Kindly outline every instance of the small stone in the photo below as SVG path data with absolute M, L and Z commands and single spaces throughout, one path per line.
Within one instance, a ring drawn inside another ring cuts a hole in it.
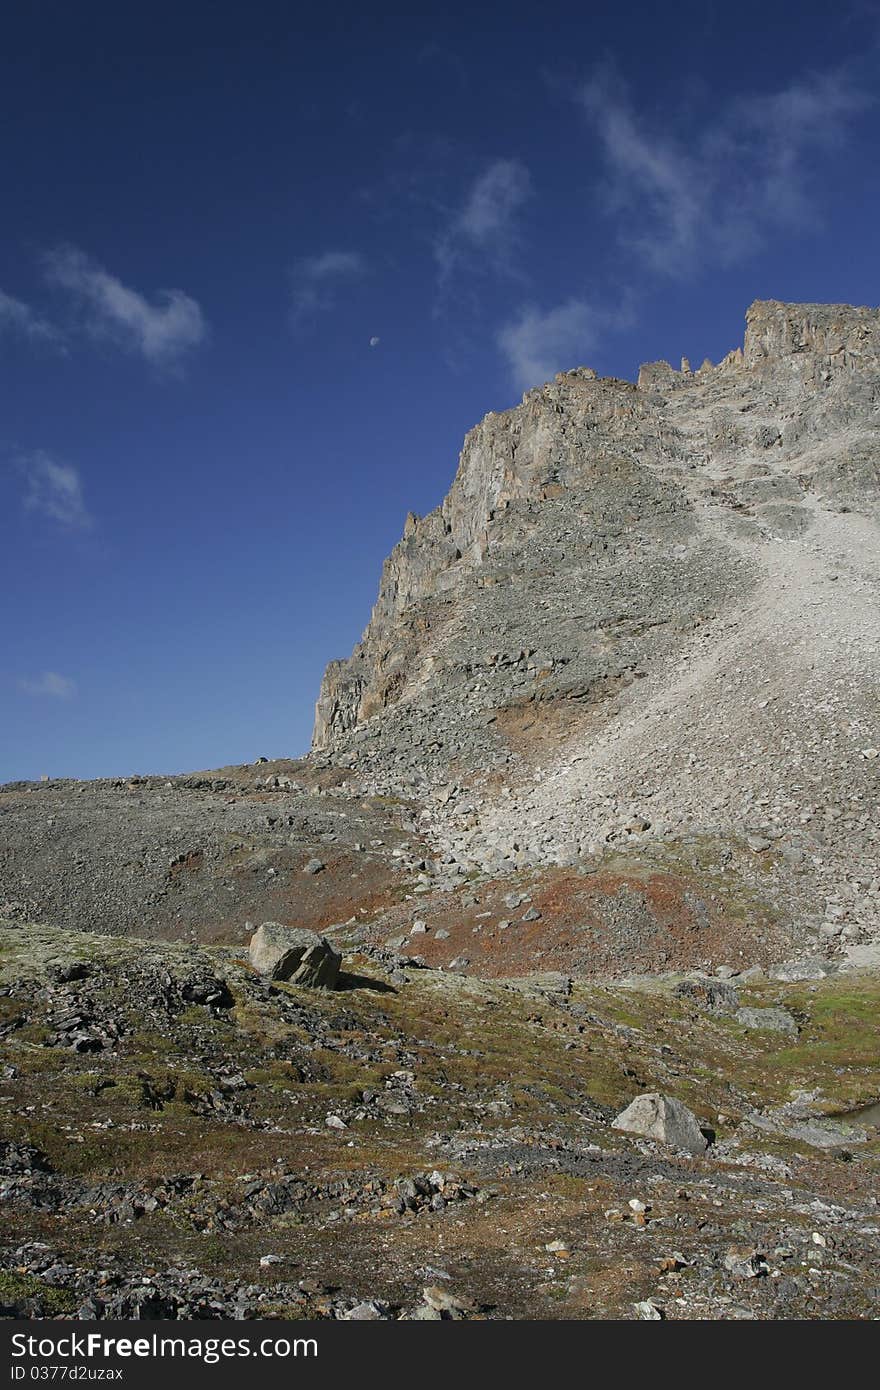
M 803 982 L 824 979 L 828 974 L 828 968 L 820 961 L 809 959 L 784 962 L 770 971 L 770 978 L 777 981 L 786 982 Z
M 664 1316 L 663 1309 L 651 1301 L 640 1301 L 633 1305 L 638 1318 L 641 1320 L 663 1320 Z
M 303 871 L 305 875 L 316 875 L 325 869 L 325 863 L 318 858 L 312 858 L 305 865 Z
M 734 1249 L 730 1249 L 726 1254 L 723 1261 L 724 1268 L 736 1277 L 750 1279 L 767 1275 L 769 1271 L 769 1267 L 763 1256 L 755 1250 L 745 1252 Z
M 342 1315 L 342 1320 L 355 1320 L 359 1321 L 374 1320 L 381 1320 L 384 1316 L 384 1307 L 373 1299 L 358 1304 Z
M 763 836 L 755 834 L 750 834 L 746 836 L 746 843 L 753 852 L 758 853 L 768 850 L 771 846 L 771 841 Z
M 339 1116 L 335 1114 L 328 1114 L 325 1119 L 326 1126 L 336 1130 L 344 1130 L 348 1128 L 346 1122 Z
M 457 1296 L 439 1286 L 426 1286 L 423 1290 L 423 1297 L 427 1305 L 438 1313 L 461 1317 L 463 1313 L 474 1310 L 474 1305 L 469 1299 Z

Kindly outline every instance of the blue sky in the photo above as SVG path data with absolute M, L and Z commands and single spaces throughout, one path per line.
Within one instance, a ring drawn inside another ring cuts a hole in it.
M 299 7 L 284 3 L 35 4 L 8 9 L 0 58 L 0 594 L 0 779 L 180 771 L 305 751 L 324 663 L 348 653 L 368 621 L 383 558 L 400 536 L 406 511 L 428 512 L 448 490 L 466 429 L 558 370 L 581 364 L 633 380 L 641 360 L 720 357 L 741 340 L 745 307 L 756 298 L 877 303 L 880 8 L 876 3 L 611 5 Z

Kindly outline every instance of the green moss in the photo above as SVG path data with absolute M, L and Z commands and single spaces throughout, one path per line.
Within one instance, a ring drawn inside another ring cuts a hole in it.
M 302 1084 L 292 1069 L 290 1065 L 282 1061 L 277 1061 L 261 1067 L 248 1069 L 243 1074 L 246 1081 L 252 1086 L 258 1089 L 268 1089 L 274 1091 L 286 1091 L 300 1088 Z
M 41 1046 L 46 1044 L 52 1035 L 52 1030 L 47 1026 L 35 1023 L 28 1023 L 18 1030 L 16 1040 L 19 1044 L 24 1043 Z
M 76 1311 L 76 1296 L 71 1290 L 57 1289 L 45 1284 L 33 1276 L 16 1274 L 6 1271 L 0 1271 L 0 1303 L 15 1302 L 26 1299 L 39 1299 L 47 1316 L 55 1316 Z

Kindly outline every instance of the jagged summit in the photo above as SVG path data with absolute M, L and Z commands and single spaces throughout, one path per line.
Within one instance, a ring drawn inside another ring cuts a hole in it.
M 695 374 L 686 365 L 677 373 L 665 362 L 642 365 L 638 385 L 643 388 L 660 379 L 671 384 L 681 384 L 681 379 L 698 378 L 716 370 L 743 368 L 749 371 L 772 370 L 784 362 L 803 376 L 827 384 L 834 372 L 860 370 L 871 358 L 876 362 L 880 345 L 880 309 L 839 304 L 790 303 L 755 300 L 746 312 L 746 329 L 743 347 L 733 349 L 716 368 L 708 359 Z

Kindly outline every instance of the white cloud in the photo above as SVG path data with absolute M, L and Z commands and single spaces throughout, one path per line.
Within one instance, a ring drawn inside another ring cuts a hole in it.
M 18 685 L 22 692 L 31 696 L 55 698 L 65 700 L 71 698 L 76 692 L 76 683 L 70 678 L 51 671 L 47 671 L 34 678 L 19 678 Z
M 81 479 L 76 468 L 71 465 L 58 462 L 42 450 L 26 455 L 19 455 L 16 461 L 26 483 L 24 509 L 39 513 L 68 530 L 83 530 L 92 526 L 93 520 L 85 504 Z
M 171 366 L 206 339 L 207 327 L 200 305 L 180 289 L 158 290 L 155 303 L 124 284 L 76 248 L 63 246 L 45 257 L 46 276 L 51 283 L 69 292 L 84 312 L 86 328 L 95 336 L 108 339 L 127 351 L 138 353 L 155 366 Z
M 552 379 L 556 372 L 584 364 L 584 355 L 594 347 L 602 317 L 583 300 L 571 299 L 545 312 L 530 306 L 523 309 L 517 318 L 502 327 L 497 334 L 496 341 L 506 359 L 516 386 L 523 390 Z
M 295 264 L 291 272 L 292 318 L 295 325 L 301 324 L 321 312 L 331 309 L 336 301 L 340 285 L 361 277 L 367 270 L 365 259 L 357 252 L 328 251 L 316 256 L 303 258 Z
M 458 231 L 476 245 L 484 245 L 493 241 L 508 230 L 512 216 L 530 194 L 530 177 L 527 169 L 518 160 L 500 160 L 492 164 L 475 182 L 456 223 Z
M 531 194 L 531 179 L 527 168 L 517 159 L 502 159 L 492 163 L 475 180 L 469 190 L 463 205 L 436 239 L 434 245 L 434 254 L 438 265 L 441 285 L 446 283 L 454 272 L 461 267 L 472 269 L 488 264 L 493 270 L 510 273 L 511 257 L 517 243 L 515 214 Z
M 0 290 L 0 333 L 9 332 L 35 343 L 42 343 L 63 349 L 63 336 L 59 329 L 22 301 Z
M 369 343 L 370 348 L 374 348 L 378 346 L 381 341 L 380 337 L 375 335 L 370 338 Z
M 819 217 L 810 195 L 810 170 L 818 153 L 844 141 L 850 120 L 868 104 L 868 98 L 842 71 L 813 76 L 769 94 L 740 98 L 721 110 L 698 131 L 681 138 L 673 129 L 658 129 L 635 112 L 620 82 L 607 70 L 601 70 L 582 86 L 577 97 L 599 139 L 608 170 L 606 210 L 621 220 L 620 240 L 631 246 L 653 270 L 678 275 L 709 263 L 729 264 L 753 251 L 775 227 L 801 228 Z

